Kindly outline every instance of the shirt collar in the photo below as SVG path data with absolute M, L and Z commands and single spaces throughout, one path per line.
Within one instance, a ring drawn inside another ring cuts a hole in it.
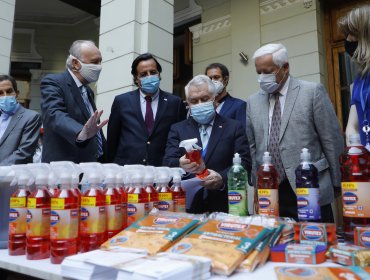
M 68 67 L 67 71 L 68 70 L 77 86 L 79 88 L 83 85 L 79 79 L 77 78 L 73 72 L 74 71 L 71 71 Z
M 290 77 L 289 75 L 284 85 L 280 91 L 279 91 L 281 95 L 285 96 L 287 94 L 288 88 L 290 81 Z
M 153 102 L 157 97 L 158 99 L 159 93 L 159 88 L 158 91 L 153 95 L 151 95 L 152 99 Z M 145 94 L 139 89 L 140 94 L 142 102 L 144 99 L 145 101 L 145 97 L 148 95 Z

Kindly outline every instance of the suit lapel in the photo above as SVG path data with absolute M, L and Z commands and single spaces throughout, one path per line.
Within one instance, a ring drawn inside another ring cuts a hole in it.
M 299 93 L 299 85 L 295 79 L 291 77 L 290 79 L 291 79 L 288 89 L 287 94 L 285 101 L 284 108 L 281 121 L 280 134 L 279 142 L 280 141 L 281 141 L 285 131 L 292 112 L 295 103 L 298 95 Z
M 261 105 L 260 111 L 260 115 L 263 116 L 262 120 L 262 124 L 264 136 L 263 135 L 264 143 L 264 147 L 266 147 L 265 149 L 266 151 L 268 146 L 269 132 L 269 94 L 265 92 L 262 91 L 259 93 L 261 98 L 262 99 L 260 103 Z
M 144 118 L 143 117 L 141 109 L 140 98 L 140 93 L 138 89 L 134 91 L 127 94 L 130 94 L 130 100 L 133 110 L 135 113 L 137 119 L 140 124 L 146 135 L 148 135 L 147 127 L 146 127 Z
M 217 114 L 214 121 L 212 128 L 212 130 L 207 147 L 206 155 L 204 160 L 207 165 L 207 163 L 210 157 L 214 151 L 220 138 L 224 131 L 223 121 L 221 117 Z M 198 133 L 199 135 L 199 131 L 198 129 Z
M 23 114 L 25 110 L 21 105 L 19 105 L 19 109 L 16 112 L 12 117 L 11 120 L 8 125 L 2 137 L 1 136 L 0 145 L 1 146 L 5 140 L 9 135 L 11 132 L 16 126 L 19 121 L 23 116 Z
M 73 79 L 71 75 L 68 71 L 65 71 L 65 75 L 67 78 L 67 83 L 70 89 L 73 98 L 78 105 L 81 110 L 81 111 L 86 118 L 87 121 L 90 117 L 90 115 L 83 100 L 81 91 L 80 90 L 77 86 Z
M 225 99 L 225 100 L 219 113 L 219 114 L 224 116 L 231 108 L 233 103 L 230 96 L 227 96 Z
M 167 109 L 168 100 L 167 99 L 164 95 L 164 93 L 160 90 L 158 98 L 158 105 L 157 112 L 155 118 L 154 126 L 152 132 L 153 133 L 159 124 L 164 113 Z

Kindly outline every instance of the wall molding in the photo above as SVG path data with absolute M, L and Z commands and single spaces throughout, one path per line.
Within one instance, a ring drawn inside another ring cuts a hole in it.
M 210 21 L 205 23 L 201 23 L 188 28 L 193 33 L 193 42 L 197 44 L 200 40 L 201 36 L 211 33 L 220 31 L 221 30 L 226 29 L 231 27 L 231 15 L 227 15 Z
M 12 52 L 11 55 L 11 61 L 14 62 L 31 62 L 42 63 L 43 57 L 37 52 L 36 48 L 35 39 L 35 30 L 31 29 L 18 28 L 14 28 L 13 41 L 15 36 L 17 36 L 17 34 L 25 34 L 29 36 L 29 39 L 27 47 L 28 47 L 28 51 L 22 52 Z
M 260 0 L 260 14 L 266 14 L 277 10 L 282 8 L 286 8 L 286 7 L 300 2 L 302 3 L 305 1 L 299 0 Z
M 180 25 L 190 21 L 194 19 L 195 18 L 200 17 L 202 13 L 202 7 L 196 4 L 194 0 L 190 0 L 189 2 L 189 6 L 185 9 L 179 11 L 174 14 L 174 26 L 176 27 Z

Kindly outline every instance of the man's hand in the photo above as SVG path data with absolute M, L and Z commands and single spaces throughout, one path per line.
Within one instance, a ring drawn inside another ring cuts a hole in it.
M 205 168 L 205 165 L 203 161 L 203 159 L 200 164 L 196 163 L 197 162 L 192 162 L 183 155 L 179 160 L 179 166 L 185 170 L 185 172 L 199 174 L 197 173 L 201 173 Z
M 214 190 L 219 189 L 223 187 L 223 182 L 222 178 L 220 174 L 210 169 L 208 169 L 209 173 L 209 175 L 203 179 L 205 181 L 201 184 L 208 190 Z
M 83 128 L 79 134 L 77 138 L 77 141 L 84 141 L 89 139 L 95 136 L 100 130 L 103 127 L 108 123 L 108 119 L 105 120 L 98 124 L 98 120 L 99 120 L 103 112 L 103 110 L 99 112 L 97 109 L 94 113 L 85 124 Z

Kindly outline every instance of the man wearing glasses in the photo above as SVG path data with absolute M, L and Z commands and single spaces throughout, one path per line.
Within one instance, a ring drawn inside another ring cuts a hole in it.
M 0 75 L 0 165 L 24 164 L 32 162 L 32 159 L 36 149 L 39 136 L 39 132 L 41 125 L 41 118 L 39 114 L 34 111 L 26 109 L 16 101 L 19 93 L 15 79 L 13 77 L 6 75 Z
M 134 83 L 139 89 L 116 96 L 113 103 L 108 124 L 108 160 L 121 165 L 130 164 L 139 164 L 157 166 L 161 166 L 168 135 L 171 125 L 185 119 L 186 115 L 186 110 L 183 101 L 178 97 L 163 91 L 159 88 L 161 77 L 162 67 L 153 55 L 148 52 L 137 57 L 133 62 L 131 68 Z

